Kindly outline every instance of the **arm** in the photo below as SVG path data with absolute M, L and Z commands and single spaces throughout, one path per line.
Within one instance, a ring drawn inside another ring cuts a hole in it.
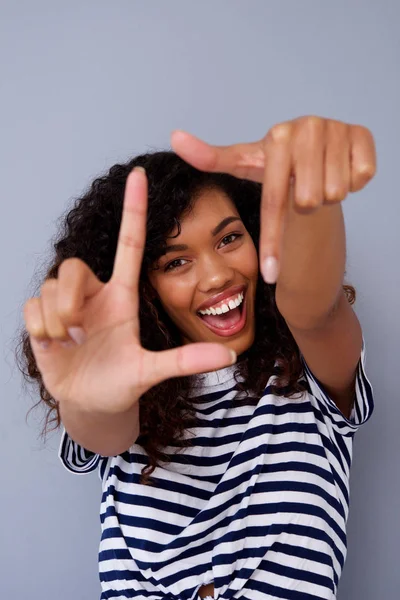
M 276 301 L 281 314 L 295 327 L 314 329 L 327 318 L 337 305 L 342 294 L 342 286 L 345 268 L 346 253 L 345 230 L 342 206 L 338 204 L 325 206 L 311 214 L 303 214 L 297 211 L 292 201 L 287 214 L 282 246 L 281 267 L 276 287 Z
M 277 305 L 310 369 L 345 416 L 350 416 L 355 390 L 355 377 L 362 346 L 362 333 L 359 321 L 347 299 L 342 287 L 345 264 L 345 230 L 341 205 L 324 206 L 318 211 L 310 215 L 299 214 L 292 206 L 289 210 L 286 227 L 284 234 L 280 273 L 276 288 L 276 299 Z
M 131 409 L 126 412 L 104 414 L 85 411 L 79 403 L 63 402 L 59 404 L 61 419 L 67 432 L 72 439 L 84 448 L 94 453 L 104 456 L 115 456 L 127 450 L 136 440 L 140 433 L 139 414 L 139 403 L 135 402 Z

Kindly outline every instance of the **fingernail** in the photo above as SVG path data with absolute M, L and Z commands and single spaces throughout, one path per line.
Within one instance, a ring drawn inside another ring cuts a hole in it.
M 236 363 L 237 357 L 237 356 L 236 352 L 232 349 L 230 349 L 231 357 L 231 363 L 232 365 Z
M 271 256 L 266 258 L 264 262 L 261 266 L 261 271 L 263 278 L 266 283 L 272 284 L 276 283 L 278 277 L 279 269 L 279 265 L 278 261 L 275 257 Z
M 140 166 L 136 166 L 134 169 L 134 171 L 136 171 L 144 173 L 146 172 L 144 167 Z
M 86 335 L 82 327 L 71 327 L 67 329 L 67 330 L 71 338 L 79 345 L 81 345 L 86 339 Z

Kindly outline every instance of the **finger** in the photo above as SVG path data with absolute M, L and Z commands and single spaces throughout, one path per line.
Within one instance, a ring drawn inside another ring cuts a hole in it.
M 278 275 L 281 256 L 285 217 L 289 201 L 289 186 L 292 163 L 291 152 L 291 134 L 290 127 L 285 126 L 277 130 L 271 130 L 267 137 L 264 150 L 266 158 L 265 172 L 261 203 L 260 220 L 260 269 L 265 282 L 272 284 L 276 283 Z
M 351 126 L 350 132 L 351 144 L 351 167 L 350 190 L 354 192 L 361 190 L 374 176 L 376 172 L 376 153 L 374 140 L 372 134 L 367 128 L 360 126 Z
M 294 143 L 294 156 L 293 154 L 295 180 L 294 191 L 294 201 L 297 208 L 304 209 L 308 212 L 314 210 L 323 204 L 324 196 L 324 169 L 325 137 L 325 120 L 316 118 L 304 121 Z
M 45 328 L 45 325 L 41 307 L 41 299 L 37 297 L 32 297 L 24 305 L 23 312 L 26 329 L 32 340 L 41 346 L 46 347 L 48 346 L 50 341 Z
M 67 339 L 69 335 L 58 314 L 57 303 L 58 290 L 57 292 L 58 283 L 57 279 L 52 279 L 47 279 L 44 283 L 41 290 L 41 304 L 44 326 L 47 337 L 57 340 Z
M 341 202 L 345 199 L 349 191 L 350 183 L 350 148 L 349 127 L 344 123 L 330 121 L 327 125 L 327 142 L 325 151 L 324 204 L 329 204 Z
M 58 347 L 69 348 L 74 345 L 72 341 L 60 341 L 60 346 L 51 338 L 47 334 L 43 315 L 42 302 L 41 298 L 34 297 L 29 299 L 25 304 L 23 310 L 26 329 L 29 335 L 32 349 L 39 369 L 43 368 L 43 361 L 49 349 L 53 350 Z
M 57 374 L 69 353 L 74 352 L 75 343 L 70 340 L 56 340 L 49 337 L 47 332 L 44 318 L 43 303 L 43 297 L 39 298 L 35 297 L 28 300 L 24 306 L 24 317 L 31 347 L 36 363 L 35 367 L 40 371 L 45 386 L 48 391 L 52 388 L 48 384 L 48 377 L 53 373 Z
M 149 352 L 148 357 L 151 361 L 152 385 L 155 385 L 169 378 L 187 376 L 219 369 L 233 364 L 236 360 L 236 355 L 234 351 L 221 344 L 215 343 L 193 343 L 174 349 L 158 352 Z
M 186 132 L 180 131 L 174 131 L 171 136 L 171 145 L 174 151 L 184 160 L 196 168 L 203 171 L 226 173 L 242 179 L 247 179 L 258 182 L 262 182 L 265 159 L 264 161 L 263 145 L 262 141 L 250 143 L 245 143 L 228 146 L 219 146 L 211 145 Z
M 58 270 L 57 303 L 57 312 L 62 322 L 66 327 L 76 325 L 82 325 L 82 314 L 85 303 L 88 299 L 97 294 L 104 286 L 85 262 L 77 258 L 71 258 L 63 261 Z
M 112 279 L 131 290 L 137 291 L 144 249 L 146 232 L 147 196 L 147 178 L 144 169 L 140 167 L 136 167 L 128 176 L 126 184 L 123 209 Z

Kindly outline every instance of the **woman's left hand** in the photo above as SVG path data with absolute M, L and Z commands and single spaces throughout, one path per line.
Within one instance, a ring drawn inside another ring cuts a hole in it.
M 172 149 L 186 161 L 198 169 L 211 172 L 223 172 L 241 178 L 263 183 L 260 222 L 260 265 L 265 280 L 269 283 L 276 283 L 286 215 L 292 198 L 295 210 L 306 214 L 314 212 L 324 205 L 332 205 L 342 202 L 349 192 L 360 191 L 373 177 L 376 170 L 375 144 L 371 132 L 365 127 L 313 116 L 306 116 L 274 125 L 260 141 L 222 147 L 210 145 L 188 133 L 180 131 L 172 132 Z

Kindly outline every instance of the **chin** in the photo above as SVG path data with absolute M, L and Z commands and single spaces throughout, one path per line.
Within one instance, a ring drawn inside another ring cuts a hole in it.
M 249 349 L 252 345 L 254 341 L 255 335 L 253 331 L 250 336 L 248 335 L 243 337 L 243 339 L 239 339 L 226 344 L 229 348 L 234 350 L 238 357 Z

